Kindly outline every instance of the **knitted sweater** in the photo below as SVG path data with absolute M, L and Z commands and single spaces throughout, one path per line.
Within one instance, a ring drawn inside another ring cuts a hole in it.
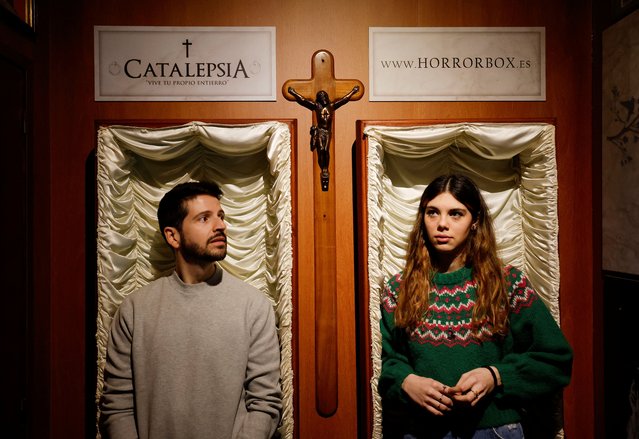
M 472 278 L 472 268 L 464 267 L 453 273 L 435 273 L 429 309 L 420 324 L 410 332 L 394 326 L 394 314 L 397 304 L 401 273 L 391 278 L 383 291 L 381 328 L 382 342 L 382 370 L 379 382 L 379 391 L 390 410 L 398 411 L 407 417 L 410 425 L 445 431 L 453 429 L 471 431 L 480 428 L 494 427 L 520 421 L 518 410 L 523 402 L 558 390 L 567 385 L 570 379 L 572 362 L 572 350 L 548 310 L 520 271 L 512 267 L 505 267 L 507 287 L 510 300 L 509 333 L 503 338 L 492 336 L 486 326 L 479 328 L 484 336 L 481 342 L 473 332 L 471 320 L 476 298 L 476 283 Z M 462 374 L 470 370 L 487 365 L 495 366 L 499 370 L 503 386 L 482 400 L 473 408 L 455 407 L 451 414 L 436 418 L 413 403 L 400 387 L 409 373 L 432 378 L 448 386 L 454 386 Z
M 183 283 L 176 273 L 154 281 L 124 299 L 112 322 L 107 354 L 101 423 L 107 438 L 173 439 L 228 438 L 268 438 L 274 433 L 280 417 L 281 395 L 279 384 L 280 352 L 273 309 L 267 298 L 256 289 L 225 272 L 218 265 L 215 274 L 207 282 L 191 285 Z

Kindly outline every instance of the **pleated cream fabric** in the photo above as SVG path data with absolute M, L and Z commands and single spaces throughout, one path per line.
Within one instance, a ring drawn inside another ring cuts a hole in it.
M 293 253 L 292 236 L 291 164 L 291 139 L 288 125 L 278 122 L 237 125 L 227 125 L 193 122 L 184 125 L 157 129 L 125 126 L 108 126 L 99 128 L 97 154 L 97 197 L 98 205 L 97 232 L 98 306 L 97 325 L 98 375 L 96 402 L 101 396 L 108 333 L 112 318 L 123 298 L 140 287 L 161 276 L 169 274 L 174 268 L 173 254 L 162 238 L 157 225 L 157 207 L 162 196 L 176 184 L 189 181 L 210 179 L 219 184 L 224 194 L 221 201 L 226 214 L 228 242 L 228 256 L 221 263 L 223 268 L 261 290 L 273 303 L 277 319 L 282 358 L 283 420 L 279 430 L 283 438 L 293 438 L 292 300 Z
M 373 395 L 374 419 L 373 438 L 381 438 L 381 400 L 377 390 L 377 383 L 381 369 L 380 296 L 384 280 L 403 269 L 408 236 L 415 220 L 420 197 L 427 183 L 439 175 L 449 173 L 463 173 L 471 177 L 479 187 L 492 214 L 500 256 L 506 264 L 513 264 L 524 271 L 556 320 L 559 321 L 559 274 L 557 196 L 557 176 L 555 154 L 555 130 L 553 125 L 532 123 L 459 123 L 455 124 L 406 127 L 369 126 L 363 131 L 368 140 L 367 163 L 368 245 L 368 264 L 370 320 L 372 337 L 373 374 L 371 383 Z

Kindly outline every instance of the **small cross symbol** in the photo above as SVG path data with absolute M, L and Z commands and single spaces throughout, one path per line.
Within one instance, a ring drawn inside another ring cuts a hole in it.
M 193 44 L 187 39 L 186 40 L 186 41 L 181 44 L 185 46 L 186 46 L 186 56 L 188 59 L 189 55 L 189 46 Z

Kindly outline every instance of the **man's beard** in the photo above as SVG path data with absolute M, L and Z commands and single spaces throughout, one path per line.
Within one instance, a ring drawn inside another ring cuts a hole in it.
M 216 261 L 223 260 L 227 254 L 226 241 L 223 249 L 216 248 L 211 250 L 208 246 L 211 241 L 207 241 L 207 246 L 204 247 L 196 243 L 190 242 L 188 240 L 184 239 L 180 250 L 183 257 L 189 263 L 200 265 L 206 265 Z

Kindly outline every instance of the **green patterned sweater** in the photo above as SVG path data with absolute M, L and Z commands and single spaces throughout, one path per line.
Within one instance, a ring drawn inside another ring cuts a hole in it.
M 394 327 L 394 317 L 401 278 L 401 272 L 386 283 L 381 300 L 382 369 L 379 381 L 379 391 L 384 403 L 384 411 L 402 413 L 407 427 L 446 431 L 453 429 L 470 430 L 498 426 L 520 421 L 519 409 L 525 402 L 557 391 L 569 383 L 572 363 L 572 350 L 555 321 L 522 272 L 512 266 L 504 268 L 510 301 L 509 332 L 505 337 L 494 337 L 486 323 L 479 329 L 482 334 L 481 341 L 473 331 L 471 320 L 476 298 L 476 283 L 472 278 L 472 268 L 466 267 L 450 273 L 438 273 L 434 276 L 429 307 L 418 327 L 409 333 L 404 329 Z M 487 365 L 495 366 L 499 370 L 503 386 L 482 400 L 473 408 L 454 408 L 450 414 L 443 417 L 436 417 L 414 404 L 401 388 L 402 383 L 409 374 L 432 378 L 448 386 L 454 386 L 464 372 Z

